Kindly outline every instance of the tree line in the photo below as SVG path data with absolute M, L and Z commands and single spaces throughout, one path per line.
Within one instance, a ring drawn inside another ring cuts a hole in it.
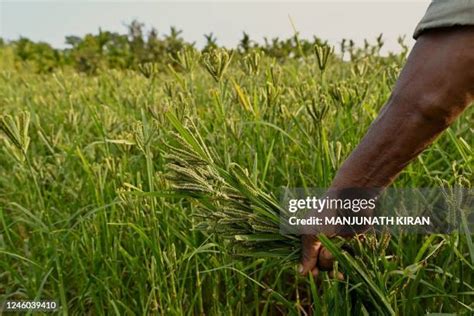
M 36 72 L 43 73 L 50 72 L 58 68 L 71 66 L 78 71 L 94 75 L 98 70 L 106 68 L 119 69 L 138 69 L 142 64 L 153 63 L 159 68 L 174 65 L 180 51 L 184 49 L 190 49 L 204 53 L 219 47 L 217 39 L 212 33 L 205 35 L 205 44 L 201 49 L 197 48 L 195 43 L 186 42 L 182 36 L 182 31 L 172 26 L 168 34 L 160 36 L 155 27 L 148 31 L 145 30 L 145 25 L 135 20 L 127 26 L 127 31 L 124 35 L 117 32 L 104 31 L 100 29 L 97 34 L 88 34 L 82 37 L 76 36 L 67 36 L 65 40 L 67 48 L 57 49 L 44 42 L 36 42 L 24 37 L 11 41 L 6 41 L 0 38 L 0 47 L 11 47 L 13 51 L 15 60 L 31 64 Z M 311 40 L 299 38 L 298 33 L 287 39 L 274 38 L 270 39 L 264 38 L 263 43 L 258 43 L 250 38 L 245 32 L 233 52 L 242 55 L 254 50 L 259 50 L 267 56 L 282 60 L 290 58 L 298 58 L 311 54 L 316 46 L 327 45 L 327 43 L 315 36 Z M 383 39 L 380 35 L 373 46 L 366 41 L 363 48 L 356 48 L 353 40 L 343 40 L 340 44 L 340 52 L 350 54 L 351 58 L 364 51 L 369 54 L 378 53 L 383 45 Z

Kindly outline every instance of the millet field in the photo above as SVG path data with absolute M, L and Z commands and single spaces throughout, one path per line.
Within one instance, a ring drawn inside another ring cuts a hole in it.
M 299 256 L 299 237 L 279 235 L 279 199 L 282 188 L 305 187 L 327 188 L 340 165 L 357 144 L 388 98 L 408 53 L 403 45 L 400 53 L 381 56 L 382 38 L 359 46 L 345 40 L 340 47 L 332 47 L 320 40 L 292 39 L 267 41 L 265 45 L 254 44 L 246 35 L 237 49 L 220 48 L 210 34 L 204 50 L 183 42 L 177 30 L 164 38 L 145 36 L 136 24 L 127 35 L 103 33 L 82 38 L 69 38 L 72 49 L 62 51 L 24 39 L 0 43 L 0 301 L 52 299 L 58 302 L 60 314 L 81 315 L 420 315 L 474 314 L 474 246 L 467 228 L 451 234 L 418 235 L 414 234 L 368 236 L 364 241 L 351 240 L 351 253 L 341 248 L 342 240 L 321 237 L 324 245 L 338 258 L 335 268 L 345 273 L 345 280 L 333 280 L 324 272 L 317 281 L 296 272 Z M 473 186 L 473 110 L 472 106 L 436 142 L 402 172 L 393 187 Z

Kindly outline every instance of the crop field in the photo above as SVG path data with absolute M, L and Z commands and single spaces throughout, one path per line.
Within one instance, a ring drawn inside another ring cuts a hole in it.
M 279 235 L 276 211 L 282 187 L 328 187 L 339 166 L 357 144 L 386 101 L 406 59 L 407 51 L 382 57 L 376 44 L 344 53 L 319 42 L 310 49 L 296 45 L 299 56 L 271 56 L 258 47 L 243 52 L 214 47 L 201 52 L 189 46 L 178 50 L 169 64 L 147 62 L 135 67 L 98 67 L 92 74 L 66 66 L 40 72 L 32 62 L 19 60 L 12 45 L 0 46 L 0 300 L 49 299 L 57 300 L 61 314 L 80 315 L 282 315 L 418 315 L 446 313 L 468 315 L 474 313 L 474 248 L 470 231 L 433 235 L 368 236 L 365 241 L 349 241 L 354 250 L 352 254 L 342 250 L 340 241 L 323 238 L 323 243 L 337 258 L 336 268 L 345 273 L 344 281 L 330 279 L 326 272 L 318 280 L 298 275 L 299 237 Z M 427 150 L 404 170 L 393 186 L 398 187 L 473 186 L 473 110 L 472 106 Z

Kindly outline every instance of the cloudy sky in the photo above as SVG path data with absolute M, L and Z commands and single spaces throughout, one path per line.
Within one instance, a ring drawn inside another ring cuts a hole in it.
M 46 41 L 57 47 L 64 47 L 64 39 L 66 35 L 83 35 L 87 33 L 96 33 L 99 29 L 126 32 L 125 25 L 135 19 L 143 22 L 148 26 L 155 26 L 161 34 L 167 34 L 171 25 L 183 30 L 183 37 L 200 45 L 204 42 L 204 34 L 214 33 L 219 43 L 228 46 L 236 46 L 244 31 L 250 34 L 253 40 L 262 41 L 264 37 L 289 37 L 294 33 L 291 20 L 302 37 L 310 38 L 315 35 L 336 44 L 343 38 L 353 39 L 360 44 L 366 38 L 373 41 L 378 34 L 383 33 L 386 41 L 386 50 L 398 50 L 398 45 L 396 40 L 399 35 L 406 35 L 408 45 L 414 43 L 411 38 L 414 28 L 426 10 L 430 0 L 392 1 L 383 0 L 363 1 L 350 0 L 340 1 L 335 0 L 278 1 L 263 0 L 257 1 L 231 1 L 227 0 L 203 1 L 112 1 L 69 0 L 44 1 L 0 0 L 0 38 L 13 39 L 24 36 L 34 40 Z

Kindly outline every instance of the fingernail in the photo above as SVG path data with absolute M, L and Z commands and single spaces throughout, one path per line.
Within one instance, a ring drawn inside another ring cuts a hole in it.
M 298 272 L 301 273 L 303 272 L 303 266 L 300 264 L 298 267 Z

